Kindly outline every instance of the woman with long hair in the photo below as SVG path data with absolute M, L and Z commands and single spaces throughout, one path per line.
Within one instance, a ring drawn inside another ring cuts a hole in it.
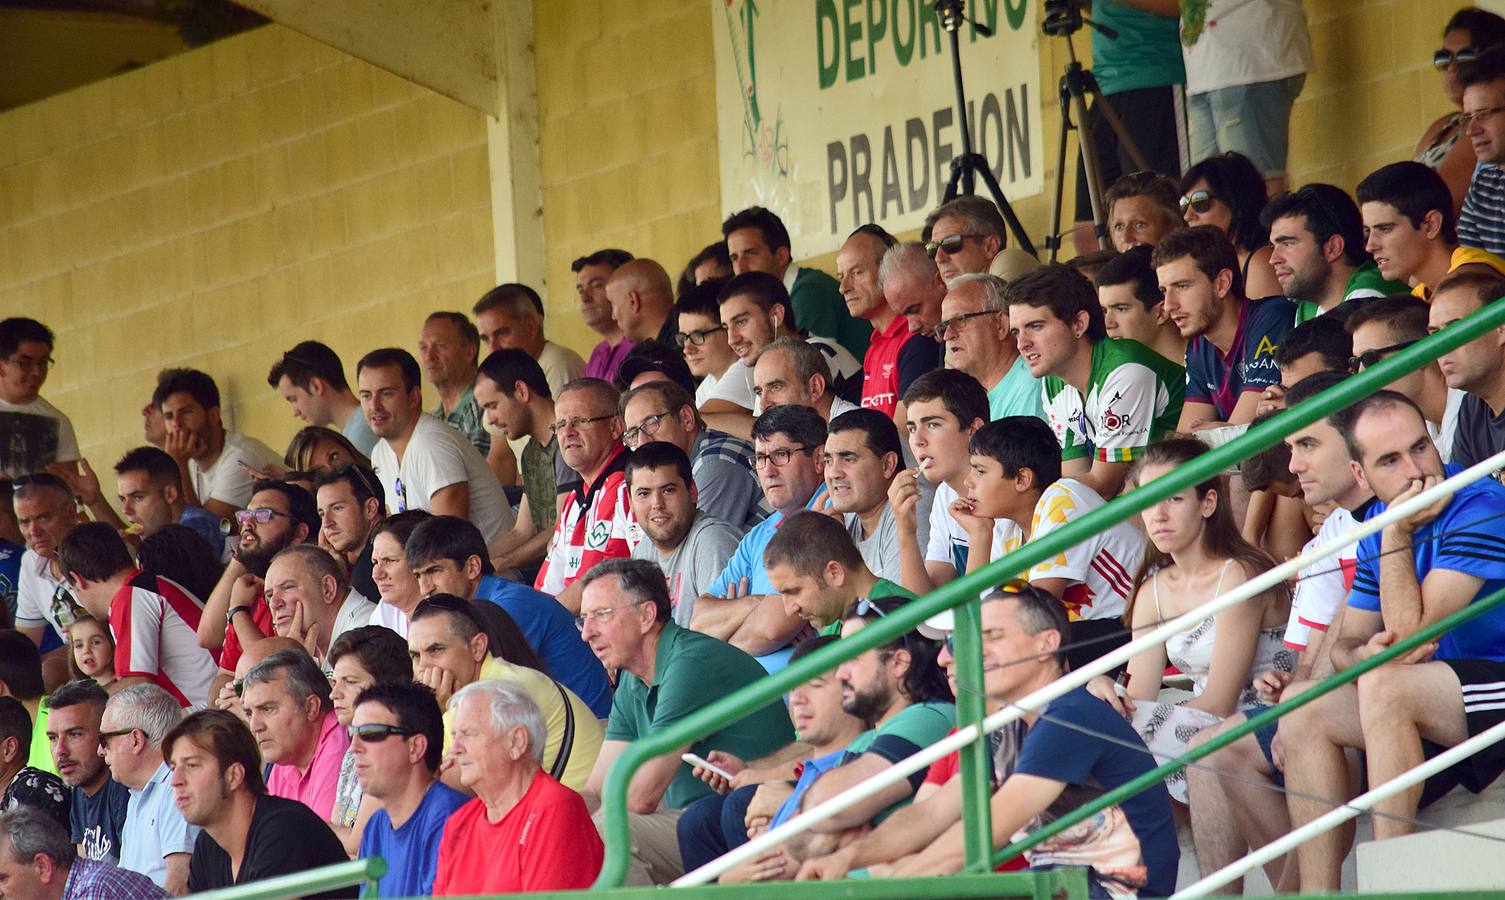
M 1183 755 L 1188 740 L 1197 732 L 1258 701 L 1253 679 L 1272 668 L 1290 670 L 1295 659 L 1282 642 L 1290 604 L 1290 590 L 1283 584 L 1200 622 L 1195 628 L 1139 653 L 1128 662 L 1126 690 L 1120 695 L 1114 682 L 1100 675 L 1087 688 L 1129 718 L 1159 762 Z M 1192 610 L 1275 566 L 1274 560 L 1242 537 L 1232 517 L 1221 479 L 1216 477 L 1168 496 L 1140 513 L 1150 541 L 1125 616 L 1134 631 L 1140 633 Z M 1133 486 L 1142 486 L 1191 462 L 1209 450 L 1195 439 L 1173 439 L 1151 445 L 1131 477 Z M 1192 692 L 1164 689 L 1164 675 L 1168 662 L 1191 680 Z M 1167 778 L 1167 786 L 1175 800 L 1188 802 L 1183 771 Z
M 1251 160 L 1239 153 L 1228 152 L 1205 159 L 1188 169 L 1180 183 L 1180 206 L 1187 226 L 1212 225 L 1223 231 L 1235 246 L 1241 271 L 1245 296 L 1253 300 L 1283 294 L 1270 260 L 1273 249 L 1269 242 L 1269 229 L 1261 225 L 1260 214 L 1268 200 L 1265 178 Z

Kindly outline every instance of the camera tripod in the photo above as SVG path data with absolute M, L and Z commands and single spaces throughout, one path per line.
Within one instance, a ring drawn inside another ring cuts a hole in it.
M 949 202 L 961 194 L 974 195 L 976 178 L 982 179 L 1020 248 L 1032 256 L 1037 256 L 1037 251 L 993 174 L 985 157 L 975 151 L 972 142 L 960 56 L 960 26 L 967 20 L 963 12 L 963 0 L 936 0 L 935 12 L 949 38 L 957 103 L 957 112 L 963 152 L 951 160 L 949 177 L 942 202 Z M 992 36 L 993 30 L 973 20 L 972 26 L 985 36 Z
M 1066 152 L 1069 131 L 1076 131 L 1085 173 L 1096 238 L 1100 249 L 1111 249 L 1108 233 L 1108 210 L 1104 208 L 1101 164 L 1091 132 L 1082 130 L 1088 124 L 1086 96 L 1090 93 L 1095 99 L 1093 106 L 1112 129 L 1138 171 L 1146 171 L 1150 167 L 1116 111 L 1104 99 L 1092 72 L 1081 65 L 1076 55 L 1071 35 L 1087 24 L 1111 39 L 1119 37 L 1115 30 L 1086 18 L 1071 0 L 1052 2 L 1047 0 L 1045 20 L 1042 27 L 1047 35 L 1065 38 L 1070 62 L 1060 80 L 1059 93 L 1061 110 L 1054 196 L 1050 231 L 1045 240 L 1050 262 L 1055 262 L 1062 243 L 1061 223 L 1066 175 Z

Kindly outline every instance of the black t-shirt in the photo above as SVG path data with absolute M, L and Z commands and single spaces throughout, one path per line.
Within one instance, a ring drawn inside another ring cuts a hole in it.
M 1485 402 L 1474 394 L 1469 394 L 1461 401 L 1454 435 L 1452 462 L 1466 468 L 1474 465 L 1505 449 L 1505 413 L 1496 417 Z
M 897 396 L 901 398 L 911 384 L 919 377 L 943 365 L 943 345 L 920 333 L 904 343 L 899 352 L 897 361 L 898 375 Z
M 344 848 L 329 826 L 307 807 L 296 801 L 264 795 L 257 799 L 247 838 L 246 852 L 238 876 L 232 878 L 230 857 L 206 831 L 199 833 L 191 859 L 188 886 L 191 893 L 244 884 L 348 861 Z M 309 896 L 309 900 L 320 898 L 352 898 L 358 896 L 359 887 L 354 886 Z
M 118 864 L 121 845 L 121 836 L 126 823 L 129 794 L 129 789 L 106 774 L 104 785 L 91 797 L 81 788 L 73 790 L 71 801 L 71 840 L 82 847 L 82 854 L 85 858 Z
M 351 587 L 367 599 L 376 602 L 380 599 L 373 577 L 372 543 L 369 539 L 351 568 L 350 581 Z

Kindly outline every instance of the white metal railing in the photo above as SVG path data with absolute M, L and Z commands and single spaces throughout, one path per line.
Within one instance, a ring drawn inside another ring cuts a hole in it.
M 1141 650 L 1162 643 L 1170 636 L 1191 630 L 1204 619 L 1260 594 L 1291 577 L 1309 565 L 1332 555 L 1393 523 L 1413 515 L 1474 481 L 1488 477 L 1505 465 L 1504 450 L 1368 520 L 1356 524 L 1355 529 L 1343 537 L 1310 550 L 1157 627 L 982 720 L 982 729 L 969 725 L 875 775 L 675 880 L 671 887 L 690 887 L 709 883 L 724 872 L 806 830 L 964 746 L 1022 717 L 1026 713 L 1042 709 L 1052 700 L 1129 660 Z

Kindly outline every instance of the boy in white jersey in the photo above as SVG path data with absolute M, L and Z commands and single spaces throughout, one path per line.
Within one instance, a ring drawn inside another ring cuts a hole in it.
M 1033 417 L 1007 417 L 981 427 L 970 439 L 970 474 L 965 481 L 965 496 L 952 504 L 950 514 L 972 537 L 974 548 L 968 555 L 967 571 L 973 571 L 1030 540 L 1037 540 L 1104 505 L 1104 499 L 1082 480 L 1062 477 L 1059 447 L 1050 426 Z M 1127 642 L 1129 635 L 1121 619 L 1145 550 L 1144 534 L 1127 520 L 1094 535 L 1031 567 L 1026 578 L 1034 585 L 1049 591 L 1064 603 L 1072 626 L 1067 656 L 1074 669 Z M 1020 529 L 1012 541 L 987 547 L 983 539 L 997 521 L 1010 521 Z

